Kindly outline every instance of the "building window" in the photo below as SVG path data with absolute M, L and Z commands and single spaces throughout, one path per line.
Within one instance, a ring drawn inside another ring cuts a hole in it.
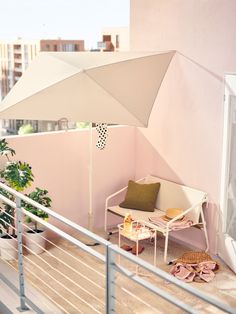
M 20 127 L 24 124 L 24 120 L 16 120 L 16 131 L 18 131 Z
M 103 35 L 103 42 L 111 42 L 111 35 Z
M 120 44 L 119 39 L 119 35 L 116 35 L 116 48 L 119 48 Z
M 74 51 L 74 44 L 63 44 L 62 47 L 62 51 L 71 51 L 69 52 Z
M 80 46 L 77 44 L 75 44 L 74 47 L 74 51 L 80 51 Z
M 47 44 L 45 46 L 45 51 L 49 51 L 50 50 L 50 46 L 51 45 Z
M 56 51 L 57 51 L 57 45 L 55 45 L 57 44 L 53 45 L 53 50 Z

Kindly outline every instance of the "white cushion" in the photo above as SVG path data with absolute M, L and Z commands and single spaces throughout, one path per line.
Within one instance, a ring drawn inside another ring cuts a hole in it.
M 123 208 L 119 206 L 109 206 L 109 211 L 122 217 L 125 217 L 125 214 L 130 212 L 132 219 L 137 220 L 143 220 L 148 221 L 149 219 L 147 218 L 154 216 L 162 216 L 164 212 L 157 209 L 156 208 L 154 212 L 149 212 L 145 211 Z

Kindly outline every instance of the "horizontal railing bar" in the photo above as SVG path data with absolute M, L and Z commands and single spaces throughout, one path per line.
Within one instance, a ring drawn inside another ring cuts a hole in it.
M 35 267 L 40 269 L 41 271 L 47 275 L 56 282 L 71 293 L 75 297 L 83 303 L 94 310 L 94 312 L 101 313 L 98 309 L 95 308 L 87 302 L 80 297 L 74 292 L 68 288 L 61 282 L 55 278 L 47 272 L 41 267 L 30 259 L 29 257 L 25 256 L 23 257 L 35 266 Z M 41 260 L 52 269 L 57 272 L 60 272 L 57 270 L 47 262 L 41 257 L 39 256 L 31 250 L 25 245 L 23 243 L 23 247 L 27 248 L 28 250 Z M 104 303 L 85 289 L 78 285 L 78 287 L 84 291 L 85 293 L 89 294 L 99 302 L 102 304 L 100 305 L 104 305 Z M 58 294 L 56 290 L 51 287 L 47 285 L 54 293 Z M 10 247 L 16 251 L 18 251 L 17 248 L 16 248 L 9 244 Z M 12 236 L 13 235 L 8 234 L 10 237 L 16 241 L 18 240 Z M 35 273 L 32 273 L 27 267 L 27 270 L 35 276 L 38 277 Z M 61 275 L 65 277 L 68 281 L 68 276 L 64 275 L 62 272 Z M 73 304 L 65 299 L 71 306 Z M 10 253 L 6 252 L 4 252 L 8 255 L 12 255 Z M 10 226 L 7 222 L 6 224 Z M 17 261 L 17 259 L 13 259 L 16 261 Z M 77 285 L 74 281 L 73 283 Z M 75 306 L 74 308 L 77 310 L 77 309 Z M 15 229 L 17 228 L 12 227 Z
M 76 298 L 87 306 L 93 309 L 94 312 L 101 313 L 100 311 L 95 308 L 87 302 L 84 300 L 78 295 L 73 291 L 67 287 L 60 281 L 55 278 L 49 273 L 40 266 L 34 262 L 29 258 L 26 256 L 24 256 L 24 258 L 34 265 L 37 268 L 41 270 L 41 272 L 45 274 L 54 281 Z
M 74 259 L 74 260 L 88 268 L 96 274 L 104 278 L 105 278 L 105 275 L 99 272 L 95 269 L 86 264 L 78 258 L 65 250 L 48 239 L 44 237 L 40 236 L 44 239 L 49 243 L 54 246 L 59 250 L 70 257 Z M 54 255 L 47 250 L 47 254 L 49 254 L 56 258 Z M 84 278 L 85 276 L 80 273 L 77 274 L 81 276 Z M 30 229 L 29 227 L 24 224 L 23 224 L 25 227 Z M 92 280 L 88 278 L 87 278 L 85 279 L 90 281 Z M 73 271 L 77 272 L 76 270 Z
M 68 312 L 67 312 L 65 308 L 64 308 L 59 304 L 51 297 L 38 286 L 30 279 L 29 278 L 29 274 L 27 280 L 27 281 L 43 294 L 48 299 L 63 311 L 63 313 L 67 314 L 71 314 Z M 26 275 L 27 277 L 27 274 Z
M 0 278 L 15 294 L 19 294 L 19 290 L 15 285 L 15 284 L 2 274 L 0 274 Z M 31 301 L 26 295 L 25 297 L 25 301 L 28 306 L 35 312 L 33 313 L 41 314 L 45 314 L 45 312 L 40 309 L 37 305 L 37 304 L 33 303 L 36 301 Z M 48 309 L 49 307 L 49 305 L 45 303 L 44 304 Z M 13 267 L 11 267 L 15 270 L 13 271 L 17 271 L 18 270 Z M 6 263 L 6 264 L 10 266 L 10 263 Z M 2 311 L 1 314 L 3 314 Z
M 92 232 L 68 219 L 48 208 L 34 201 L 28 197 L 19 192 L 18 192 L 6 185 L 1 182 L 0 183 L 0 187 L 4 189 L 10 193 L 11 194 L 32 205 L 60 221 L 74 229 L 80 232 L 99 243 L 105 246 L 109 245 L 109 242 L 101 237 L 97 235 Z M 16 204 L 13 202 L 10 204 L 8 199 L 6 198 L 2 195 L 0 195 L 1 200 L 2 199 L 12 207 L 16 207 Z
M 43 295 L 44 295 L 50 300 L 57 306 L 67 314 L 71 314 L 65 310 L 62 306 L 57 303 L 50 297 L 40 288 L 31 280 L 29 278 L 27 279 L 36 289 L 40 290 Z M 11 268 L 15 271 L 18 272 L 18 269 L 14 267 L 11 263 L 6 260 L 5 260 L 0 257 L 1 260 Z M 28 303 L 30 301 L 26 296 L 26 302 Z M 29 269 L 28 271 L 31 273 L 32 273 Z M 40 279 L 43 283 L 43 281 L 39 278 L 39 281 Z M 58 296 L 60 296 L 59 293 Z M 82 311 L 81 313 L 83 314 Z
M 27 211 L 23 208 L 21 208 L 21 209 L 23 213 L 46 227 L 67 240 L 72 243 L 79 247 L 88 253 L 96 257 L 104 262 L 105 262 L 105 256 L 96 251 L 83 243 L 80 241 L 74 238 L 68 234 L 56 227 L 48 223 L 41 218 L 40 218 L 33 214 Z M 6 223 L 8 225 L 12 227 L 10 224 Z M 14 217 L 12 216 L 8 214 L 9 216 Z M 14 228 L 15 230 L 17 229 L 15 228 Z
M 27 273 L 28 272 L 34 276 L 36 278 L 43 283 L 43 285 L 47 286 L 50 290 L 62 299 L 72 307 L 76 310 L 77 310 L 80 312 L 78 313 L 84 314 L 84 313 L 78 310 L 78 308 L 72 303 L 67 299 L 60 294 L 53 288 L 43 280 L 37 275 L 33 272 L 27 268 L 27 270 L 26 275 Z M 67 313 L 69 313 L 68 311 Z
M 18 241 L 17 238 L 18 237 L 12 237 L 14 236 L 8 233 L 4 233 L 6 234 L 13 240 L 16 242 Z M 9 246 L 14 249 L 14 250 L 18 252 L 18 249 L 9 243 L 8 242 L 8 246 Z M 13 227 L 8 223 L 4 221 L 4 223 L 10 227 L 11 227 L 16 230 L 17 229 Z M 1 217 L 0 220 L 2 220 L 3 222 L 3 220 Z
M 116 245 L 111 245 L 108 247 L 112 250 L 117 254 L 119 254 L 134 263 L 137 264 L 142 267 L 165 280 L 170 282 L 182 289 L 199 298 L 230 314 L 236 314 L 236 309 L 233 308 L 229 306 L 218 301 L 218 300 L 211 297 L 210 296 L 203 293 L 197 289 L 178 279 L 171 275 L 141 259 L 136 256 L 129 253 L 124 250 L 123 250 Z M 121 271 L 125 271 L 124 267 Z M 117 264 L 116 267 L 118 267 Z
M 57 257 L 50 252 L 44 247 L 40 245 L 35 241 L 31 238 L 30 241 L 36 245 L 36 246 L 41 248 L 44 252 L 53 258 L 61 263 L 81 277 L 86 280 L 90 283 L 96 286 L 97 288 L 105 290 L 105 288 L 99 285 L 93 281 L 89 278 L 85 276 L 81 273 L 79 272 L 68 264 L 66 263 L 61 259 Z M 24 227 L 32 231 L 34 231 L 34 230 L 25 224 L 22 224 Z M 42 239 L 46 240 L 48 239 L 44 237 L 39 234 L 36 234 L 42 238 Z M 25 234 L 26 239 L 27 238 L 27 234 Z M 55 246 L 56 248 L 57 246 L 55 245 L 54 243 Z M 85 266 L 89 267 L 86 265 L 85 265 Z M 53 242 L 51 242 L 52 243 L 53 245 Z M 94 271 L 93 268 L 92 270 Z M 34 252 L 33 254 L 35 254 Z M 76 260 L 78 260 L 77 258 Z
M 0 194 L 0 199 L 6 203 L 7 204 L 14 208 L 16 208 L 16 206 L 15 202 L 14 202 L 10 200 L 6 197 L 4 195 Z
M 32 261 L 29 257 L 25 256 L 23 257 L 35 266 L 38 268 L 56 282 L 67 290 L 73 295 L 81 301 L 91 308 L 93 308 L 94 311 L 98 313 L 102 313 L 100 311 L 96 309 L 88 303 L 81 298 L 71 290 L 58 280 L 56 279 L 47 272 L 41 267 L 37 264 Z M 57 270 L 47 262 L 41 257 L 34 253 L 34 255 L 44 262 L 44 263 L 57 272 L 60 272 Z M 104 305 L 104 302 L 101 301 L 96 297 L 91 294 L 92 297 L 94 298 L 103 305 Z M 9 245 L 10 247 L 17 252 L 18 251 L 17 248 L 16 248 L 10 244 Z M 34 252 L 25 245 L 23 244 L 23 247 L 27 248 L 32 254 Z M 9 235 L 11 239 L 15 240 L 17 243 L 17 238 L 14 238 L 12 235 L 8 234 Z M 81 287 L 79 285 L 79 288 L 83 290 L 86 293 L 90 293 Z M 63 273 L 62 276 L 64 276 L 68 281 L 68 276 L 65 276 Z M 10 256 L 11 256 L 11 254 L 7 252 L 4 253 Z M 51 288 L 55 293 L 57 293 L 55 289 Z M 7 222 L 6 224 L 10 226 L 9 222 L 8 224 Z M 17 261 L 16 257 L 14 260 Z M 71 305 L 73 304 L 68 301 Z M 13 227 L 13 229 L 17 229 L 15 228 Z M 74 281 L 73 283 L 74 283 L 77 285 Z
M 148 282 L 126 269 L 118 265 L 113 265 L 113 268 L 118 272 L 129 278 L 131 280 L 137 283 L 152 292 L 158 295 L 162 298 L 182 309 L 188 313 L 197 314 L 197 311 L 193 310 L 192 307 L 186 304 L 180 300 L 170 294 Z
M 105 305 L 105 303 L 103 302 L 90 292 L 77 283 L 61 271 L 60 271 L 51 265 L 38 254 L 36 253 L 32 250 L 26 245 L 23 244 L 23 247 L 27 249 L 30 253 L 36 257 L 44 263 L 49 266 L 49 268 L 53 270 L 64 278 L 72 283 L 80 289 L 85 293 L 89 295 L 91 297 L 95 299 L 95 300 L 103 305 Z M 36 243 L 36 242 L 31 239 L 31 241 Z M 71 291 L 72 294 L 75 292 Z M 62 262 L 60 259 L 58 260 L 61 262 Z M 76 297 L 77 297 L 76 293 L 75 296 Z
M 10 245 L 8 246 L 13 250 L 17 252 L 18 251 L 14 246 Z M 11 257 L 12 257 L 12 254 L 9 252 L 5 251 L 4 253 Z M 17 258 L 11 258 L 11 260 L 13 260 L 17 262 Z M 1 260 L 5 260 L 3 258 L 2 259 L 0 255 Z
M 105 262 L 105 257 L 101 254 L 83 243 L 58 228 L 54 226 L 42 219 L 27 211 L 23 208 L 21 208 L 22 212 L 29 217 L 43 225 L 49 229 L 62 237 L 72 243 L 78 247 L 82 249 L 86 252 L 99 259 L 104 262 Z
M 38 234 L 40 237 L 44 239 L 52 245 L 54 246 L 67 255 L 71 257 L 75 260 L 91 270 L 92 271 L 98 275 L 104 278 L 105 278 L 105 275 L 99 272 L 90 266 L 79 259 L 73 255 L 69 253 L 65 250 L 58 246 L 54 243 L 48 239 L 44 237 L 39 234 Z M 85 279 L 89 281 L 91 281 L 92 280 L 86 277 L 82 274 L 74 270 L 77 273 Z M 29 229 L 30 230 L 34 230 L 30 228 L 30 227 L 23 223 L 22 225 Z M 55 258 L 56 258 L 54 255 L 47 250 L 47 254 L 48 254 Z M 15 230 L 17 229 L 9 224 L 10 223 L 5 222 L 7 225 L 11 227 Z M 10 215 L 9 213 L 5 212 L 5 214 L 14 219 L 14 216 Z M 106 289 L 102 287 L 93 282 L 93 284 L 98 286 L 100 288 L 105 290 Z M 33 242 L 35 241 L 30 240 Z M 0 220 L 2 220 L 1 217 Z
M 30 259 L 29 257 L 25 256 L 23 257 L 35 266 L 35 267 L 39 269 L 57 283 L 68 291 L 77 298 L 83 303 L 94 310 L 94 312 L 101 313 L 100 311 L 95 308 L 87 302 L 80 297 L 74 292 L 68 288 L 61 282 L 55 278 L 47 272 L 41 267 Z M 52 269 L 58 272 L 60 272 L 57 270 L 47 262 L 40 257 L 35 253 L 33 254 L 36 255 L 36 256 Z M 100 301 L 97 297 L 90 295 L 98 301 L 103 305 L 104 305 L 104 302 Z M 57 291 L 48 285 L 47 285 L 54 293 L 58 294 Z M 27 266 L 27 271 L 28 271 L 36 277 L 38 277 L 35 273 L 31 272 Z M 67 302 L 77 310 L 77 307 L 74 307 L 72 303 L 65 299 L 66 303 Z M 9 245 L 13 250 L 18 251 L 17 248 L 16 248 L 10 244 Z M 17 241 L 17 239 L 12 236 L 13 235 L 8 234 L 13 240 Z M 27 248 L 32 253 L 33 251 L 29 249 L 26 245 L 23 245 L 23 247 Z M 11 254 L 7 252 L 4 252 L 8 255 L 11 256 Z M 88 293 L 88 291 L 85 291 L 85 289 L 82 290 L 86 293 Z M 68 280 L 67 275 L 65 278 Z M 17 261 L 16 257 L 14 260 Z M 8 222 L 7 225 L 9 225 Z M 64 274 L 61 275 L 64 276 Z M 79 287 L 80 289 L 82 288 L 80 287 Z

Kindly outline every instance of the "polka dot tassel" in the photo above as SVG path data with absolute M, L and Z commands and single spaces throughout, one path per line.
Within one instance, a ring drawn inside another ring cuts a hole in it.
M 106 142 L 108 134 L 107 124 L 105 123 L 96 123 L 96 129 L 98 133 L 98 140 L 96 146 L 98 149 L 103 150 L 105 148 L 106 144 Z

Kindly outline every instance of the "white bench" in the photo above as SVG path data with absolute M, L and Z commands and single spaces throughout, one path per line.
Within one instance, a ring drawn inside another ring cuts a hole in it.
M 163 229 L 155 224 L 151 225 L 165 236 L 164 261 L 167 262 L 167 255 L 169 234 L 171 231 L 170 227 L 171 223 L 185 216 L 194 223 L 192 226 L 199 226 L 203 229 L 206 241 L 206 251 L 208 251 L 209 247 L 206 225 L 202 205 L 207 202 L 207 195 L 206 193 L 189 187 L 171 182 L 151 175 L 137 181 L 136 182 L 147 184 L 150 183 L 160 182 L 160 189 L 158 195 L 154 212 L 149 212 L 131 209 L 123 208 L 118 205 L 112 206 L 109 205 L 110 201 L 126 190 L 127 186 L 107 197 L 105 208 L 105 231 L 108 232 L 108 212 L 119 216 L 123 218 L 128 211 L 134 220 L 142 220 L 150 223 L 149 221 L 149 217 L 158 216 L 163 216 L 167 208 L 183 208 L 183 213 L 170 220 Z

